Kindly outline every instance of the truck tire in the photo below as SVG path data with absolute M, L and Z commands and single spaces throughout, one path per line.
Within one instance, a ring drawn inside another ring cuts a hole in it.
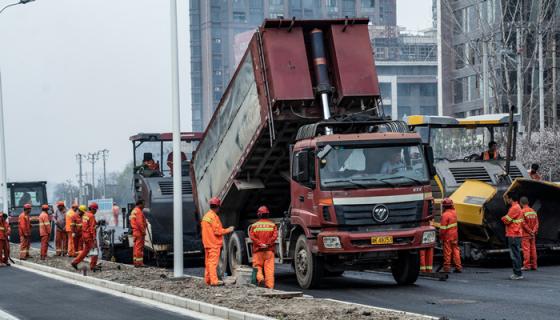
M 398 259 L 394 260 L 391 265 L 391 271 L 394 278 L 398 285 L 409 285 L 415 283 L 419 275 L 419 268 L 420 268 L 418 252 L 414 251 L 404 251 L 399 253 Z
M 317 287 L 324 270 L 319 257 L 313 254 L 307 245 L 307 239 L 305 235 L 300 235 L 296 243 L 293 261 L 294 260 L 296 276 L 299 284 L 303 289 L 309 289 Z
M 247 251 L 246 246 L 245 237 L 245 233 L 242 231 L 234 231 L 232 234 L 228 244 L 228 248 L 229 264 L 232 274 L 235 275 L 235 271 L 238 266 L 243 265 L 248 265 Z
M 228 272 L 228 250 L 227 246 L 224 246 L 220 252 L 220 256 L 217 269 L 218 279 L 223 280 L 224 279 Z

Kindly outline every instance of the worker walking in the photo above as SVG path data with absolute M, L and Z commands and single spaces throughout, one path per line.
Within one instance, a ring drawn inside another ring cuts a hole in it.
M 92 202 L 89 206 L 89 210 L 83 216 L 82 230 L 82 234 L 84 241 L 84 248 L 76 258 L 71 262 L 71 266 L 76 270 L 79 263 L 84 260 L 84 259 L 93 248 L 97 248 L 96 233 L 96 222 L 95 215 L 98 209 L 98 203 Z M 97 261 L 99 255 L 95 254 L 90 257 L 90 268 L 93 272 L 97 270 Z
M 443 268 L 443 272 L 448 273 L 450 272 L 452 263 L 454 264 L 454 273 L 462 273 L 462 268 L 460 250 L 458 244 L 458 234 L 457 215 L 451 198 L 445 198 L 441 203 L 443 211 L 440 226 L 440 236 L 443 246 L 444 263 Z
M 513 266 L 513 273 L 510 277 L 511 280 L 519 280 L 523 279 L 521 267 L 522 267 L 521 251 L 522 225 L 524 220 L 521 208 L 517 201 L 518 199 L 516 194 L 512 194 L 506 197 L 506 200 L 510 207 L 507 214 L 501 218 L 502 221 L 505 225 L 507 239 Z
M 253 267 L 257 269 L 257 273 L 256 278 L 259 285 L 263 283 L 263 279 L 265 287 L 272 289 L 274 286 L 275 249 L 275 242 L 278 236 L 278 232 L 275 223 L 268 219 L 270 213 L 268 208 L 265 206 L 258 207 L 257 215 L 260 219 L 249 227 L 249 234 L 252 241 L 253 263 Z
M 205 281 L 207 285 L 215 286 L 222 284 L 218 281 L 217 270 L 221 250 L 223 243 L 223 235 L 233 232 L 234 227 L 231 227 L 224 229 L 218 214 L 220 212 L 221 200 L 215 197 L 209 200 L 210 209 L 203 217 L 201 222 L 202 236 L 202 240 L 205 252 Z
M 39 216 L 39 229 L 41 242 L 40 255 L 40 260 L 46 260 L 51 231 L 51 225 L 48 213 L 49 207 L 47 204 L 43 204 L 41 208 L 41 212 Z
M 10 247 L 9 243 L 11 231 L 10 226 L 8 221 L 8 217 L 7 213 L 0 211 L 0 263 L 10 266 L 9 260 L 10 252 Z
M 520 197 L 520 204 L 522 208 L 523 217 L 524 221 L 522 225 L 523 234 L 522 241 L 523 258 L 524 258 L 523 266 L 522 271 L 530 270 L 537 270 L 537 260 L 536 239 L 536 235 L 539 227 L 539 223 L 537 213 L 529 206 L 529 202 L 527 197 Z
M 144 251 L 145 237 L 147 228 L 147 224 L 146 219 L 143 212 L 144 206 L 144 200 L 138 200 L 135 207 L 132 211 L 130 217 L 130 224 L 132 228 L 133 234 L 134 243 L 133 254 L 133 261 L 134 267 L 144 267 L 143 256 Z
M 73 203 L 71 207 L 71 209 L 66 212 L 66 224 L 65 228 L 67 233 L 68 243 L 67 248 L 68 246 L 68 256 L 71 257 L 76 257 L 76 254 L 74 240 L 75 235 L 73 235 L 73 232 L 72 217 L 77 214 L 78 207 L 78 203 Z
M 25 260 L 30 257 L 29 253 L 31 232 L 30 218 L 29 215 L 32 208 L 31 204 L 24 204 L 24 211 L 19 215 L 18 220 L 18 225 L 20 241 L 20 259 Z
M 74 252 L 78 255 L 82 251 L 84 246 L 83 239 L 83 216 L 87 211 L 87 207 L 84 205 L 80 205 L 75 213 L 72 217 L 71 223 L 72 233 L 74 248 Z
M 55 235 L 56 240 L 55 242 L 56 252 L 56 256 L 63 256 L 67 254 L 67 249 L 68 239 L 67 234 L 65 229 L 66 223 L 66 210 L 65 205 L 63 201 L 57 201 L 57 208 L 54 215 L 55 229 L 56 230 Z

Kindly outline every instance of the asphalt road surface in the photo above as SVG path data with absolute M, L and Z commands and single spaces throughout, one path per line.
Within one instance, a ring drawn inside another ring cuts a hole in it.
M 450 274 L 448 281 L 421 278 L 412 286 L 397 286 L 390 274 L 363 272 L 347 272 L 341 277 L 323 279 L 320 289 L 303 291 L 315 297 L 328 298 L 374 306 L 396 309 L 452 319 L 484 319 L 488 320 L 519 319 L 560 319 L 560 266 L 544 266 L 537 271 L 525 272 L 525 279 L 518 281 L 508 280 L 512 272 L 510 268 L 466 268 L 463 274 Z M 292 291 L 300 291 L 295 275 L 288 265 L 276 265 L 276 289 Z M 187 268 L 184 273 L 202 276 L 203 268 Z
M 195 319 L 180 315 L 149 306 L 143 305 L 128 299 L 107 294 L 41 276 L 37 274 L 12 267 L 1 267 L 0 272 L 0 309 L 19 319 L 63 320 L 68 319 L 92 320 L 96 319 L 111 320 L 133 319 L 137 320 L 160 319 L 172 320 L 179 319 Z

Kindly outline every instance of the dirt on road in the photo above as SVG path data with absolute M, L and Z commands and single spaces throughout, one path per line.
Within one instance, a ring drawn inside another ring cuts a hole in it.
M 218 287 L 207 286 L 201 278 L 187 277 L 183 279 L 173 279 L 173 274 L 165 269 L 152 267 L 142 268 L 135 268 L 129 265 L 102 261 L 102 270 L 94 273 L 87 270 L 87 276 L 92 276 L 106 280 L 171 294 L 191 299 L 205 302 L 237 310 L 268 316 L 273 318 L 290 320 L 345 319 L 351 320 L 380 319 L 384 320 L 419 319 L 422 318 L 398 312 L 379 310 L 372 308 L 350 305 L 317 298 L 301 297 L 286 299 L 275 297 L 267 297 L 263 295 L 274 291 L 250 285 L 229 285 Z M 39 260 L 39 250 L 31 248 L 32 257 L 26 261 L 74 272 L 83 272 L 87 263 L 82 263 L 79 267 L 79 271 L 75 271 L 70 264 L 71 258 L 51 256 L 45 261 Z M 11 257 L 19 257 L 19 247 L 12 244 Z

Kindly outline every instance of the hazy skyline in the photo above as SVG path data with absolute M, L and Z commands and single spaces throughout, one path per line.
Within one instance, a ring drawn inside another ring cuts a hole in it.
M 48 180 L 52 184 L 70 179 L 76 181 L 78 166 L 74 154 L 109 149 L 108 172 L 121 170 L 132 158 L 129 136 L 141 132 L 167 132 L 171 130 L 170 89 L 169 1 L 163 0 L 37 0 L 31 3 L 10 8 L 0 15 L 0 69 L 2 76 L 6 131 L 8 181 Z M 190 131 L 190 84 L 188 56 L 188 1 L 179 0 L 179 22 L 180 30 L 182 131 Z M 431 27 L 431 0 L 397 0 L 397 23 L 412 31 Z M 0 7 L 15 1 L 0 0 Z M 100 173 L 101 165 L 97 165 L 95 173 Z M 85 171 L 91 171 L 86 164 Z

